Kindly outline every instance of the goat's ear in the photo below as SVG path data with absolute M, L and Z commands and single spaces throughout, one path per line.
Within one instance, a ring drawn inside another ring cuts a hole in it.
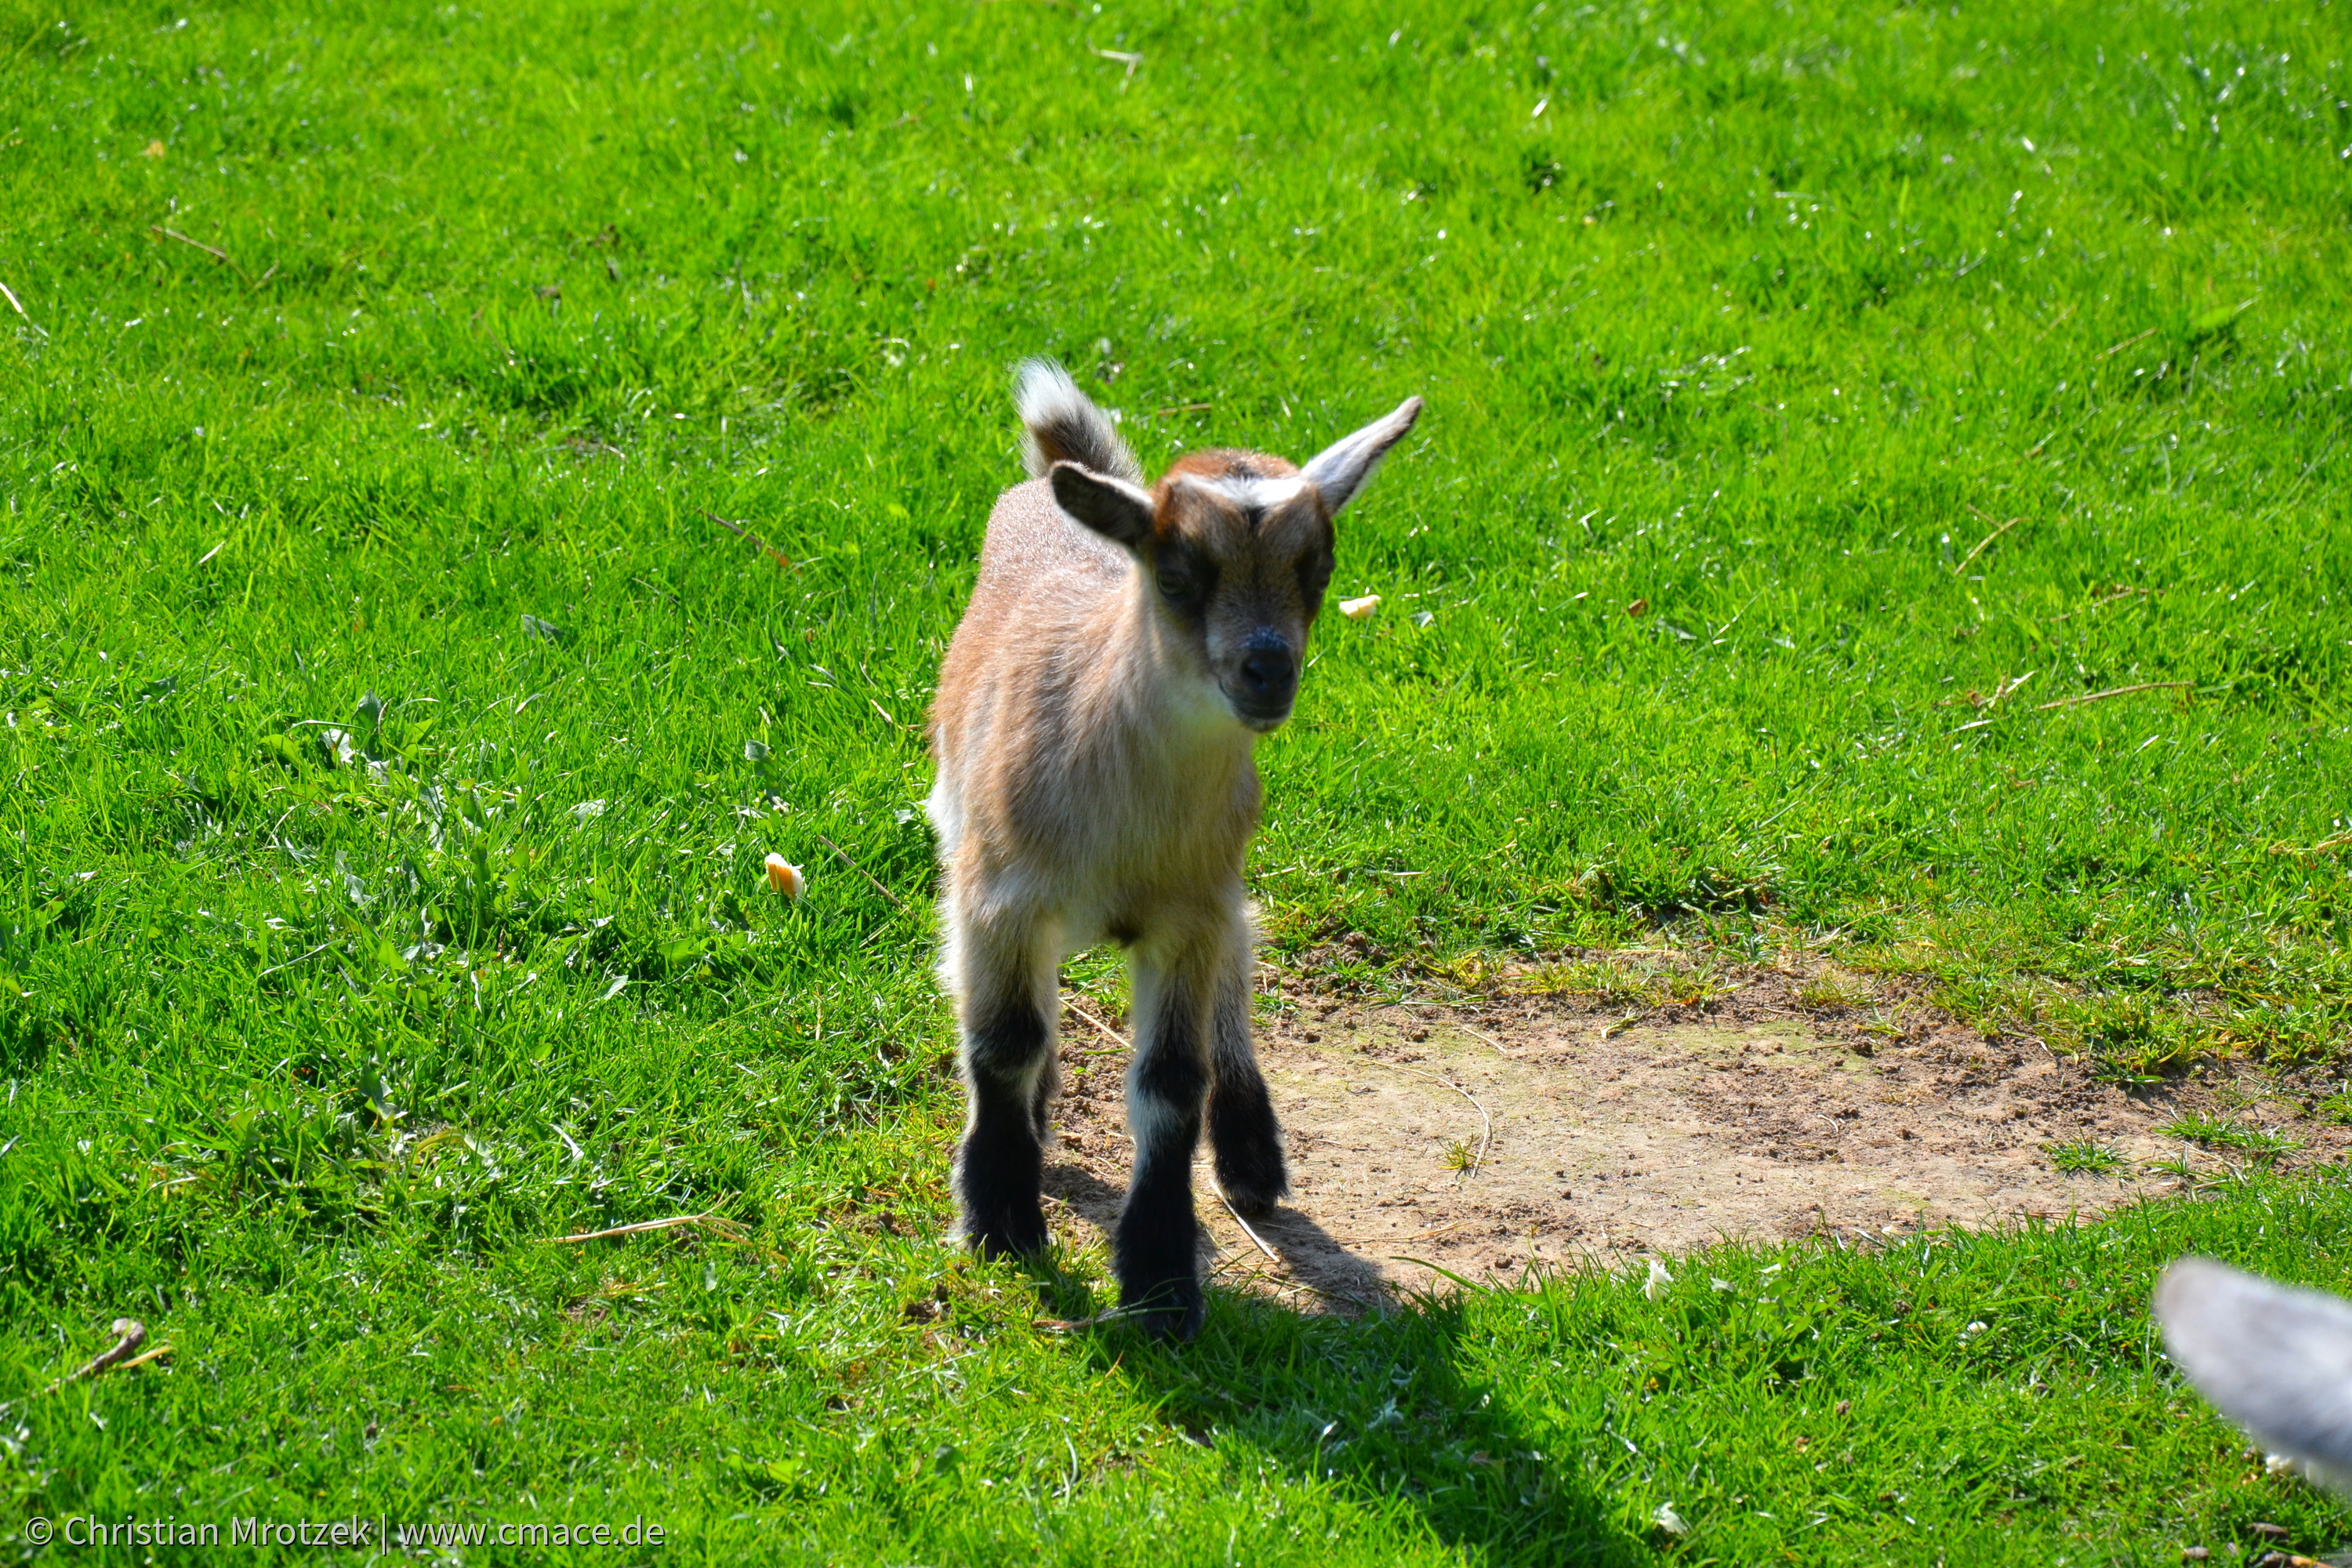
M 1129 550 L 1141 552 L 1153 532 L 1154 508 L 1151 495 L 1133 483 L 1066 461 L 1055 463 L 1049 476 L 1055 501 L 1064 511 L 1078 522 Z
M 1422 409 L 1422 400 L 1416 396 L 1408 399 L 1388 416 L 1348 436 L 1318 454 L 1305 467 L 1304 475 L 1321 495 L 1328 514 L 1336 515 L 1361 488 L 1388 449 L 1412 427 Z

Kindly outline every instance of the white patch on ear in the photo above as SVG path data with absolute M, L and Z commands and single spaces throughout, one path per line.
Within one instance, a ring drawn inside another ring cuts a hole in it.
M 1151 535 L 1154 513 L 1151 493 L 1127 480 L 1065 461 L 1054 464 L 1049 479 L 1057 506 L 1076 521 L 1132 551 L 1139 551 Z
M 2352 1302 L 2324 1292 L 2285 1286 L 2194 1256 L 2173 1263 L 2158 1286 L 2153 1305 L 2172 1359 L 2212 1404 L 2272 1451 L 2302 1461 L 2307 1474 L 2339 1489 L 2352 1489 Z
M 1422 400 L 1417 396 L 1409 398 L 1388 416 L 1348 436 L 1321 452 L 1306 466 L 1302 475 L 1321 494 L 1328 513 L 1335 515 L 1351 500 L 1370 476 L 1388 449 L 1412 428 L 1422 408 Z

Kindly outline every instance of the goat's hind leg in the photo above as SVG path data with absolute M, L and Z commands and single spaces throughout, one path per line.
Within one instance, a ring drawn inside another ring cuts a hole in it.
M 1209 954 L 1164 955 L 1139 948 L 1134 963 L 1136 1049 L 1128 1079 L 1129 1122 L 1137 1151 L 1131 1184 L 1115 1236 L 1114 1260 L 1124 1309 L 1137 1315 L 1150 1331 L 1188 1340 L 1198 1331 L 1205 1307 L 1197 1265 L 1197 1235 L 1190 1177 L 1209 1087 L 1208 1039 L 1215 972 Z
M 968 1093 L 968 1120 L 953 1175 L 966 1243 L 984 1257 L 1039 1252 L 1049 1240 L 1040 1200 L 1045 1117 L 1054 1080 L 1053 1037 L 1055 964 L 1042 933 L 1034 929 L 1013 931 L 983 929 L 976 922 L 960 921 L 950 936 L 952 978 L 960 1005 L 961 1069 Z
M 1279 1127 L 1254 1051 L 1249 978 L 1252 947 L 1247 925 L 1237 921 L 1230 950 L 1220 967 L 1213 1009 L 1212 1054 L 1213 1080 L 1208 1106 L 1208 1124 L 1218 1183 L 1225 1197 L 1245 1216 L 1268 1214 L 1288 1190 Z

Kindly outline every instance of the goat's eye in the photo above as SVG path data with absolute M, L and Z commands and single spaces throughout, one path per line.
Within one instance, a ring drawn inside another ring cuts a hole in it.
M 1204 598 L 1213 576 L 1213 571 L 1188 551 L 1168 550 L 1160 555 L 1155 564 L 1155 577 L 1160 593 L 1172 605 L 1192 605 Z
M 1328 552 L 1318 552 L 1301 560 L 1297 568 L 1297 576 L 1302 596 L 1311 613 L 1320 603 L 1333 572 L 1334 561 Z

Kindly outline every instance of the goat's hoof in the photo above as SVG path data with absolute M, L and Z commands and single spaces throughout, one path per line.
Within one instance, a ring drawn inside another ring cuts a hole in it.
M 1016 1216 L 1002 1216 L 987 1224 L 968 1221 L 965 1232 L 966 1245 L 983 1259 L 993 1260 L 1010 1257 L 1028 1257 L 1045 1251 L 1050 1240 L 1042 1208 L 1033 1214 Z
M 1248 1150 L 1224 1149 L 1218 1151 L 1215 1165 L 1218 1189 L 1224 1199 L 1247 1218 L 1268 1216 L 1289 1190 L 1285 1163 L 1279 1146 L 1269 1142 L 1266 1147 Z
M 1159 1281 L 1146 1288 L 1122 1287 L 1121 1312 L 1154 1338 L 1186 1343 L 1199 1333 L 1205 1315 L 1205 1300 L 1200 1282 L 1194 1277 Z
M 1225 1199 L 1245 1216 L 1255 1218 L 1270 1213 L 1288 1190 L 1282 1140 L 1261 1086 L 1254 1099 L 1239 1093 L 1222 1095 L 1211 1103 L 1210 1131 L 1217 1184 Z
M 1218 1188 L 1224 1200 L 1246 1219 L 1263 1219 L 1271 1216 L 1289 1190 L 1285 1174 L 1278 1161 L 1273 1166 L 1270 1173 L 1256 1170 L 1246 1175 L 1230 1176 L 1223 1171 L 1219 1173 Z

